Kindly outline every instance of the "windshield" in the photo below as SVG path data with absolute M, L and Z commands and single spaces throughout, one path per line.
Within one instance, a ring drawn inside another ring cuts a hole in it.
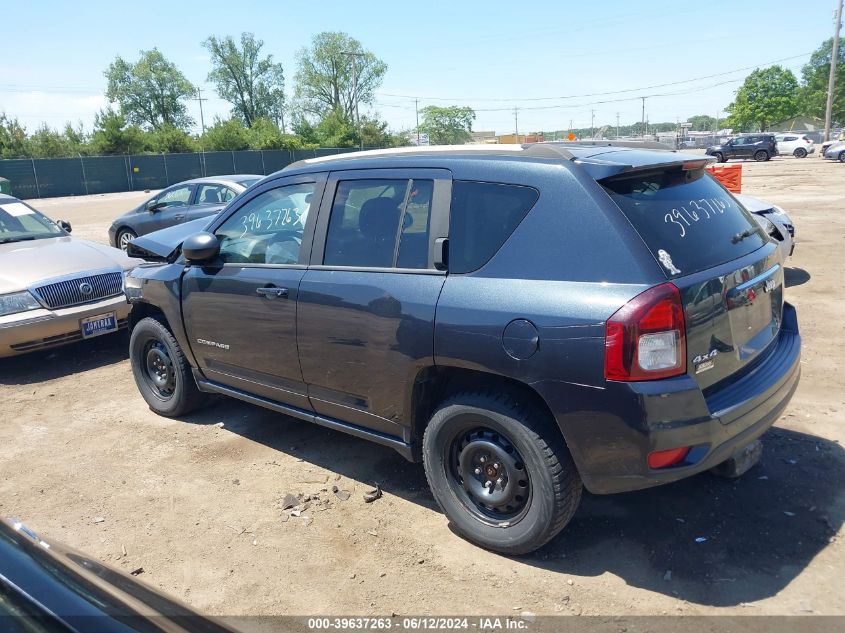
M 18 201 L 0 204 L 0 243 L 56 237 L 67 234 L 50 220 L 25 204 Z
M 669 277 L 689 274 L 727 262 L 745 255 L 763 246 L 769 239 L 751 214 L 729 193 L 701 168 L 689 170 L 678 167 L 624 176 L 603 181 L 602 186 L 635 228 Z

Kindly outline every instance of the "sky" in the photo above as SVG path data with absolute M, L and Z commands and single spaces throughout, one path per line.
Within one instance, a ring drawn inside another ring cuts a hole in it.
M 778 62 L 799 75 L 811 52 L 832 35 L 836 0 L 712 0 L 704 3 L 673 0 L 526 0 L 522 1 L 429 0 L 425 2 L 324 0 L 296 1 L 145 0 L 141 3 L 93 0 L 75 3 L 52 0 L 1 0 L 4 27 L 0 52 L 0 111 L 16 117 L 32 132 L 41 122 L 60 128 L 68 121 L 91 130 L 95 113 L 107 105 L 103 72 L 117 55 L 134 62 L 140 51 L 158 47 L 209 99 L 203 103 L 206 124 L 229 114 L 230 105 L 216 97 L 206 80 L 211 64 L 202 43 L 209 35 L 225 36 L 250 31 L 265 42 L 264 50 L 284 65 L 288 99 L 295 91 L 296 54 L 320 31 L 345 31 L 389 65 L 375 103 L 364 111 L 376 113 L 395 130 L 413 129 L 416 105 L 467 105 L 477 110 L 473 129 L 506 133 L 577 128 L 615 124 L 618 116 L 623 125 L 641 120 L 643 97 L 648 121 L 682 121 L 695 114 L 723 115 L 741 81 L 753 68 Z M 199 129 L 200 115 L 197 101 L 187 106 Z

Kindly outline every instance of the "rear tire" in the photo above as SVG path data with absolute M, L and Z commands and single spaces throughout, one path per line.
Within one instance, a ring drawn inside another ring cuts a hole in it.
M 760 150 L 754 153 L 754 160 L 758 162 L 768 161 L 770 157 L 768 153 L 764 150 Z
M 806 149 L 802 148 L 796 148 L 793 153 L 794 157 L 799 158 L 804 158 L 808 155 Z
M 157 318 L 148 317 L 139 321 L 132 330 L 130 341 L 130 362 L 137 387 L 152 411 L 167 417 L 176 417 L 189 413 L 203 404 L 207 395 L 199 391 L 187 360 L 178 343 L 166 325 Z
M 432 417 L 423 437 L 423 457 L 426 475 L 434 497 L 456 532 L 468 540 L 487 549 L 510 555 L 527 554 L 544 545 L 561 531 L 576 512 L 582 492 L 582 484 L 574 463 L 554 422 L 510 395 L 491 392 L 464 392 L 450 398 L 441 404 Z

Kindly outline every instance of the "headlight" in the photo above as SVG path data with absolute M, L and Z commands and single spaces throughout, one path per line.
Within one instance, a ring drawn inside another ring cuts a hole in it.
M 0 316 L 23 312 L 40 308 L 42 307 L 29 291 L 24 291 L 15 293 L 0 295 Z

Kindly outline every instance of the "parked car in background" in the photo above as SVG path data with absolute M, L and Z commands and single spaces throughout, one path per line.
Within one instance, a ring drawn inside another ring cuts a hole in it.
M 778 419 L 799 384 L 801 343 L 795 309 L 784 300 L 783 258 L 778 246 L 735 198 L 706 173 L 703 156 L 596 142 L 590 145 L 554 144 L 404 148 L 313 159 L 290 165 L 242 195 L 199 232 L 186 236 L 174 226 L 167 241 L 157 233 L 132 242 L 160 256 L 163 263 L 138 265 L 127 278 L 126 295 L 132 304 L 130 362 L 138 389 L 153 412 L 177 418 L 202 405 L 209 393 L 223 394 L 394 448 L 408 459 L 422 461 L 433 495 L 456 531 L 474 543 L 507 554 L 530 553 L 554 537 L 576 513 L 583 487 L 600 495 L 668 483 L 716 467 L 737 477 L 759 457 L 759 438 Z
M 65 221 L 54 222 L 27 204 L 15 198 L 0 194 L 0 358 L 60 345 L 113 332 L 125 326 L 129 308 L 124 295 L 124 273 L 142 261 L 129 258 L 121 250 L 70 236 L 71 226 Z
M 824 158 L 834 160 L 845 163 L 845 141 L 837 141 L 826 148 L 823 155 Z
M 806 156 L 815 152 L 815 148 L 814 141 L 804 134 L 798 133 L 783 133 L 775 136 L 778 153 L 780 155 L 792 155 L 797 158 L 805 158 Z
M 715 157 L 718 162 L 725 162 L 732 159 L 753 159 L 757 161 L 766 161 L 779 154 L 774 134 L 762 133 L 755 134 L 741 134 L 720 145 L 715 145 L 707 148 L 705 153 Z
M 3 631 L 27 633 L 114 633 L 132 631 L 145 632 L 179 632 L 228 633 L 234 631 L 221 622 L 203 616 L 142 582 L 83 553 L 75 551 L 47 538 L 43 538 L 16 519 L 0 519 L 0 627 Z
M 794 239 L 795 235 L 794 225 L 790 217 L 781 207 L 746 194 L 734 194 L 734 196 L 748 211 L 752 212 L 767 234 L 779 243 L 784 261 L 793 254 L 795 245 Z
M 260 181 L 264 176 L 247 174 L 243 175 L 227 175 L 194 179 L 170 186 L 132 210 L 117 218 L 109 229 L 109 240 L 113 246 L 126 250 L 127 243 L 137 236 L 202 217 L 214 216 L 229 202 L 252 185 Z
M 832 145 L 836 143 L 841 141 L 845 141 L 845 130 L 842 130 L 837 133 L 832 133 L 830 140 L 823 142 L 820 147 L 820 155 L 822 158 L 826 158 L 825 154 L 828 148 Z

